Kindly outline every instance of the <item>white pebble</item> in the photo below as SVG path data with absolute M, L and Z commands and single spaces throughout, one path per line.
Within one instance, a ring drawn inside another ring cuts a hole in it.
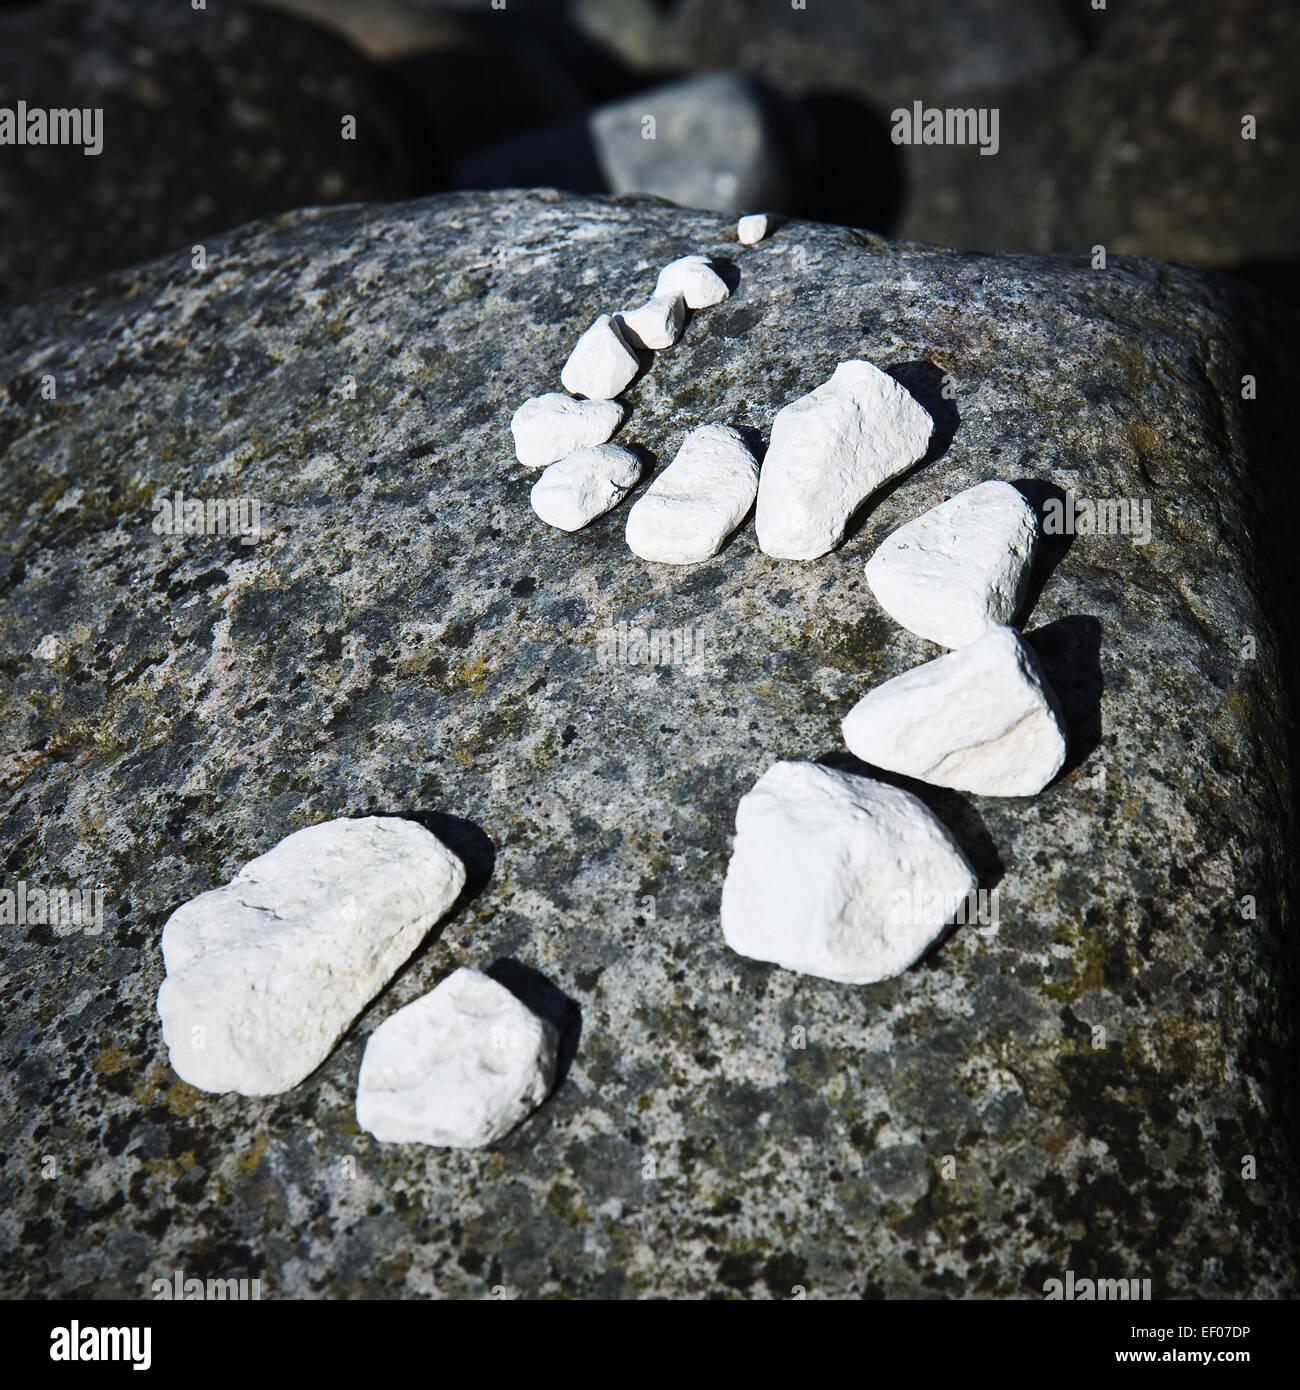
M 992 628 L 971 644 L 901 674 L 870 691 L 843 719 L 843 734 L 848 748 L 864 762 L 937 785 L 989 796 L 1025 796 L 1040 792 L 1062 768 L 1066 754 L 1066 735 L 1059 703 L 1031 650 L 1012 627 Z
M 531 502 L 536 513 L 544 522 L 566 531 L 576 531 L 616 505 L 639 478 L 641 470 L 640 460 L 629 450 L 616 444 L 603 444 L 574 454 L 548 466 L 531 490 Z
M 518 462 L 531 469 L 542 467 L 583 449 L 607 442 L 623 420 L 623 408 L 619 402 L 603 399 L 581 400 L 553 391 L 528 400 L 516 410 L 510 423 Z
M 279 1093 L 298 1084 L 323 1062 L 357 1014 L 386 984 L 456 899 L 466 879 L 461 860 L 418 823 L 398 818 L 337 819 L 297 831 L 245 866 L 229 884 L 201 894 L 174 911 L 162 929 L 162 950 L 166 973 L 156 1000 L 173 1069 L 185 1081 L 201 1090 L 258 1096 Z
M 686 305 L 683 296 L 679 291 L 667 294 L 657 294 L 639 308 L 615 316 L 626 337 L 632 345 L 656 350 L 673 346 L 679 339 L 684 324 Z
M 901 384 L 869 362 L 854 359 L 840 364 L 827 382 L 782 408 L 774 419 L 758 493 L 756 526 L 760 548 L 767 554 L 784 559 L 812 559 L 831 551 L 842 539 L 851 516 L 873 491 L 920 460 L 926 453 L 933 428 L 931 416 Z
M 737 236 L 740 243 L 746 245 L 753 245 L 764 239 L 768 233 L 769 223 L 767 214 L 751 214 L 740 217 L 737 224 Z
M 882 783 L 805 762 L 786 761 L 770 767 L 738 804 L 734 848 L 722 890 L 721 925 L 727 944 L 738 953 L 807 974 L 847 983 L 872 983 L 901 973 L 927 950 L 978 883 L 974 871 L 947 831 L 914 795 Z
M 642 559 L 669 564 L 695 564 L 716 555 L 727 536 L 739 525 L 753 503 L 758 485 L 759 465 L 735 428 L 714 424 L 690 431 L 672 462 L 661 472 L 628 512 L 626 535 L 629 548 Z
M 696 309 L 712 306 L 726 299 L 730 292 L 725 283 L 712 267 L 708 258 L 702 255 L 688 255 L 672 262 L 662 269 L 656 282 L 655 297 L 678 292 L 682 293 L 687 308 Z
M 1023 597 L 1039 532 L 1034 509 L 1016 488 L 1002 481 L 989 481 L 963 491 L 891 533 L 866 564 L 865 573 L 874 594 L 884 610 L 910 631 L 946 647 L 959 648 L 973 641 L 991 627 L 1011 622 Z
M 636 354 L 624 339 L 618 326 L 610 315 L 601 315 L 581 336 L 562 369 L 561 380 L 566 390 L 573 394 L 595 399 L 608 399 L 618 395 L 633 379 L 639 366 Z
M 359 1073 L 356 1101 L 357 1122 L 382 1142 L 475 1148 L 494 1142 L 510 1131 L 547 1097 L 555 1077 L 558 1036 L 553 1025 L 534 1014 L 505 987 L 476 970 L 461 967 L 433 990 L 384 1019 L 368 1040 Z

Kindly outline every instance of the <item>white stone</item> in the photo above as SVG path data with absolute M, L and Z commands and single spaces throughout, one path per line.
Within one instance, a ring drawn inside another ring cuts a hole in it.
M 382 1022 L 367 1041 L 360 1069 L 356 1101 L 357 1122 L 382 1142 L 475 1148 L 494 1142 L 512 1129 L 545 1099 L 555 1079 L 558 1037 L 554 1026 L 531 1012 L 508 989 L 476 970 L 462 967 L 442 981 L 434 990 L 402 1008 Z
M 842 362 L 827 382 L 782 408 L 774 419 L 758 493 L 756 527 L 760 547 L 766 554 L 785 559 L 813 559 L 828 552 L 841 541 L 848 522 L 861 503 L 876 489 L 920 460 L 926 453 L 933 428 L 931 416 L 896 379 L 864 360 Z
M 1031 650 L 1012 627 L 992 628 L 971 644 L 899 675 L 870 691 L 845 717 L 842 729 L 847 746 L 859 758 L 875 766 L 941 786 L 989 796 L 1025 796 L 1040 792 L 1060 770 L 1066 757 L 1066 734 L 1059 704 Z
M 948 832 L 913 794 L 882 783 L 805 762 L 785 761 L 770 767 L 738 804 L 734 848 L 722 890 L 721 925 L 727 944 L 738 953 L 807 974 L 848 983 L 872 983 L 899 974 L 923 955 L 977 885 L 976 875 Z
M 749 214 L 739 218 L 737 225 L 737 237 L 740 244 L 751 245 L 758 243 L 767 236 L 769 228 L 769 222 L 766 214 Z
M 865 567 L 866 577 L 881 607 L 908 630 L 946 647 L 959 648 L 975 640 L 991 627 L 1011 622 L 1024 595 L 1039 531 L 1035 510 L 1016 488 L 1002 481 L 988 481 L 960 493 L 896 530 L 880 545 Z
M 615 401 L 603 399 L 579 399 L 553 392 L 530 399 L 517 409 L 511 421 L 511 429 L 515 444 L 516 459 L 527 468 L 533 469 L 545 466 L 580 450 L 607 442 L 623 420 L 623 406 Z
M 531 490 L 531 500 L 534 511 L 546 523 L 566 531 L 577 531 L 617 504 L 637 481 L 641 471 L 640 460 L 629 450 L 616 444 L 603 444 L 579 452 L 552 464 L 544 471 Z
M 673 461 L 656 478 L 628 512 L 626 538 L 631 551 L 646 560 L 670 564 L 696 564 L 717 554 L 727 536 L 741 523 L 755 499 L 760 467 L 738 432 L 730 427 L 715 424 L 699 427 L 687 435 Z
M 178 908 L 163 926 L 162 949 L 166 974 L 156 1000 L 173 1069 L 182 1079 L 201 1090 L 259 1096 L 290 1090 L 320 1065 L 359 1012 L 386 984 L 458 897 L 466 878 L 461 860 L 424 827 L 398 817 L 335 819 L 295 832 L 245 866 L 228 885 L 203 893 Z
M 593 399 L 607 399 L 617 396 L 633 379 L 639 366 L 636 354 L 624 339 L 618 326 L 610 315 L 601 315 L 580 337 L 561 371 L 561 381 L 568 392 Z
M 688 255 L 672 262 L 663 268 L 659 274 L 654 292 L 656 297 L 677 292 L 682 293 L 687 308 L 696 309 L 712 306 L 726 299 L 730 293 L 725 282 L 713 269 L 708 258 L 702 255 Z
M 640 307 L 615 316 L 626 338 L 632 345 L 657 350 L 672 346 L 679 340 L 685 320 L 686 304 L 682 294 L 676 291 L 668 294 L 657 294 Z

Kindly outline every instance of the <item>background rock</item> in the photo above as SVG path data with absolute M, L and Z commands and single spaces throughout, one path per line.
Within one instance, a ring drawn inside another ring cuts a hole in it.
M 789 208 L 799 199 L 800 171 L 810 161 L 811 135 L 795 107 L 788 107 L 742 74 L 722 72 L 700 75 L 638 93 L 595 109 L 583 117 L 488 151 L 458 167 L 456 181 L 459 186 L 482 189 L 546 185 L 576 192 L 649 193 L 686 206 L 736 214 L 758 208 Z
M 1255 0 L 1144 0 L 1110 7 L 1094 21 L 1091 51 L 1074 68 L 1015 87 L 991 89 L 978 102 L 1001 107 L 1001 151 L 994 158 L 956 147 L 911 147 L 907 153 L 908 192 L 898 234 L 983 249 L 1087 250 L 1100 242 L 1109 252 L 1138 253 L 1209 265 L 1239 267 L 1259 279 L 1285 261 L 1292 294 L 1300 235 L 1300 191 L 1292 174 L 1300 130 L 1294 75 L 1300 67 L 1300 11 Z M 1255 140 L 1242 139 L 1242 118 L 1249 113 L 1258 120 Z
M 427 125 L 431 152 L 440 174 L 471 153 L 583 111 L 603 88 L 587 91 L 587 72 L 568 40 L 553 41 L 559 12 L 553 8 L 539 25 L 540 12 L 514 4 L 499 12 L 476 0 L 465 6 L 416 5 L 410 0 L 368 0 L 361 6 L 353 0 L 254 0 L 259 5 L 328 27 L 382 67 L 381 75 L 412 100 Z
M 578 26 L 597 37 L 633 66 L 663 69 L 736 66 L 761 75 L 780 88 L 802 93 L 832 89 L 852 92 L 871 100 L 910 101 L 913 85 L 920 82 L 937 95 L 957 94 L 999 83 L 1012 83 L 1058 69 L 1078 58 L 1083 50 L 1082 34 L 1065 0 L 1051 0 L 1030 6 L 1011 0 L 817 0 L 798 11 L 788 4 L 755 5 L 748 0 L 678 0 L 671 4 L 634 3 L 628 8 L 622 0 L 572 0 L 570 12 Z
M 352 0 L 251 0 L 262 8 L 289 14 L 333 30 L 374 61 L 385 61 L 439 48 L 460 40 L 466 31 L 450 6 L 429 5 L 422 7 L 409 0 L 367 0 L 363 6 Z
M 0 318 L 3 722 L 3 882 L 105 883 L 102 935 L 6 926 L 0 1058 L 10 1079 L 0 1121 L 0 1280 L 6 1293 L 138 1295 L 165 1273 L 262 1277 L 265 1295 L 642 1295 L 1039 1295 L 1047 1277 L 1151 1277 L 1155 1296 L 1296 1295 L 1294 891 L 1294 715 L 1285 663 L 1296 650 L 1290 380 L 1296 361 L 1296 322 L 1247 289 L 1152 262 L 969 256 L 798 222 L 740 253 L 731 221 L 639 200 L 569 200 L 539 191 L 293 214 L 219 239 L 206 275 L 168 259 Z M 774 760 L 824 756 L 849 769 L 838 720 L 868 687 L 938 653 L 875 608 L 861 566 L 881 537 L 943 498 L 990 476 L 1022 481 L 1028 493 L 1152 498 L 1153 540 L 1088 535 L 1043 547 L 1028 635 L 1063 700 L 1072 742 L 1065 772 L 1041 797 L 1006 803 L 917 788 L 999 895 L 1000 928 L 962 927 L 902 978 L 860 989 L 792 976 L 726 950 L 717 915 L 737 799 Z M 732 260 L 733 297 L 699 314 L 627 393 L 633 413 L 617 437 L 663 467 L 688 429 L 713 420 L 765 434 L 777 409 L 859 354 L 890 368 L 938 415 L 932 457 L 881 498 L 843 548 L 810 565 L 763 557 L 747 523 L 716 560 L 686 572 L 643 565 L 624 546 L 626 503 L 579 534 L 561 535 L 533 517 L 508 428 L 515 405 L 555 386 L 566 342 L 600 312 L 647 296 L 659 266 L 689 251 Z M 303 1088 L 265 1102 L 199 1095 L 171 1073 L 153 1005 L 169 911 L 303 824 L 365 812 L 417 815 L 468 857 L 466 900 Z M 364 1041 L 380 1020 L 464 963 L 550 983 L 563 1033 L 559 1089 L 519 1131 L 483 1155 L 377 1147 L 357 1131 L 351 1100 Z M 264 498 L 260 543 L 153 536 L 151 498 L 180 486 L 189 495 Z M 599 661 L 601 629 L 620 623 L 696 632 L 706 660 L 640 670 Z
M 248 219 L 310 204 L 405 197 L 429 186 L 419 120 L 399 96 L 399 88 L 337 38 L 285 16 L 226 2 L 201 11 L 166 0 L 112 0 L 87 6 L 78 0 L 44 0 L 39 4 L 0 12 L 0 106 L 103 108 L 103 150 L 97 157 L 68 146 L 2 146 L 0 156 L 0 300 L 27 297 L 41 287 L 72 282 L 170 250 L 188 261 L 192 244 Z M 355 116 L 356 140 L 342 139 L 343 115 Z
M 264 0 L 249 9 L 227 2 L 200 14 L 167 0 L 85 6 L 70 0 L 7 7 L 0 18 L 0 96 L 66 103 L 70 93 L 109 107 L 109 148 L 96 160 L 65 151 L 0 150 L 0 213 L 13 231 L 0 254 L 0 298 L 85 278 L 287 207 L 418 194 L 456 185 L 548 184 L 579 192 L 649 190 L 693 206 L 726 207 L 715 178 L 747 177 L 753 193 L 734 202 L 969 249 L 1145 254 L 1227 268 L 1300 304 L 1300 200 L 1290 163 L 1300 132 L 1293 76 L 1300 64 L 1300 13 L 1267 0 L 1128 0 L 1097 12 L 1088 0 L 913 0 L 821 0 L 806 9 L 736 0 L 516 0 L 496 11 L 483 0 Z M 985 158 L 975 148 L 892 144 L 890 111 L 913 103 L 997 109 L 1000 152 Z M 637 113 L 668 84 L 695 97 L 690 133 L 683 141 L 622 142 L 605 169 L 589 136 L 588 119 L 625 107 Z M 722 71 L 744 73 L 762 94 L 763 119 L 736 121 L 737 102 L 716 99 Z M 737 133 L 760 139 L 748 171 L 733 169 Z M 338 111 L 358 113 L 358 142 L 338 140 Z M 1241 139 L 1242 116 L 1256 118 L 1257 139 Z
M 1125 0 L 1095 11 L 1089 0 L 1048 0 L 1030 6 L 1006 0 L 821 0 L 802 11 L 739 0 L 682 0 L 670 5 L 603 0 L 572 0 L 569 22 L 643 74 L 721 67 L 745 70 L 818 113 L 825 204 L 806 202 L 783 209 L 954 246 L 989 250 L 1084 251 L 1101 242 L 1111 253 L 1142 254 L 1235 269 L 1299 301 L 1300 198 L 1291 164 L 1300 134 L 1294 75 L 1300 67 L 1300 11 L 1265 0 Z M 982 158 L 974 148 L 889 146 L 888 114 L 917 100 L 931 106 L 988 106 L 1001 110 L 1001 151 Z M 1241 117 L 1257 117 L 1256 140 L 1241 139 Z

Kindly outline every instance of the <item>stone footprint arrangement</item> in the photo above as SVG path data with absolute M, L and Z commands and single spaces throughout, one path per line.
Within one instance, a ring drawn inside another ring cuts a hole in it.
M 157 1004 L 173 1070 L 202 1090 L 266 1097 L 296 1087 L 312 1073 L 460 896 L 466 880 L 462 861 L 430 831 L 405 818 L 373 817 L 329 821 L 291 834 L 222 887 L 201 894 L 172 913 L 163 930 L 164 977 Z M 876 600 L 905 628 L 952 650 L 869 691 L 842 721 L 846 745 L 858 758 L 882 769 L 977 795 L 1022 796 L 1040 792 L 1064 765 L 1066 742 L 1061 709 L 1032 652 L 1011 624 L 1024 596 L 1038 535 L 1037 514 L 1016 488 L 994 480 L 965 491 L 894 531 L 870 558 L 865 571 Z M 975 872 L 949 833 L 916 796 L 890 785 L 809 762 L 778 761 L 738 803 L 734 848 L 723 885 L 720 921 L 725 942 L 740 954 L 839 982 L 869 984 L 901 973 L 925 953 L 977 885 Z M 829 380 L 776 413 L 762 468 L 737 430 L 717 423 L 696 428 L 627 514 L 626 539 L 633 553 L 651 562 L 685 565 L 710 559 L 753 507 L 759 548 L 779 559 L 815 560 L 840 544 L 851 517 L 876 489 L 925 458 L 934 425 L 930 415 L 896 380 L 867 361 L 841 362 Z M 542 1102 L 555 1082 L 558 1031 L 485 973 L 463 967 L 382 1022 L 366 1043 L 356 1092 L 357 1121 L 380 1141 L 479 1148 L 502 1137 Z M 639 349 L 662 350 L 678 342 L 689 311 L 720 303 L 729 291 L 705 256 L 686 256 L 665 267 L 645 305 L 598 319 L 582 334 L 560 373 L 565 390 L 525 401 L 510 421 L 518 461 L 542 473 L 530 492 L 533 509 L 548 524 L 574 532 L 617 505 L 640 478 L 638 455 L 610 440 L 625 418 L 617 397 L 637 375 Z M 741 218 L 737 238 L 749 246 L 767 234 L 766 216 Z
M 872 690 L 845 716 L 842 733 L 852 754 L 875 767 L 941 786 L 984 795 L 1023 796 L 1041 792 L 1065 763 L 1066 741 L 1062 710 L 1032 651 L 1010 624 L 1023 599 L 1038 537 L 1037 514 L 1016 487 L 992 480 L 969 489 L 898 529 L 875 552 L 865 570 L 874 596 L 899 624 L 951 651 Z M 917 797 L 883 783 L 808 763 L 781 762 L 768 770 L 738 806 L 736 844 L 724 884 L 721 913 L 723 937 L 738 953 L 835 980 L 868 984 L 900 973 L 925 953 L 978 883 L 961 849 Z M 851 517 L 874 491 L 924 458 L 934 429 L 931 416 L 896 380 L 867 361 L 841 362 L 827 382 L 777 412 L 761 469 L 735 429 L 711 424 L 689 432 L 677 454 L 628 513 L 625 536 L 637 556 L 660 563 L 694 564 L 712 557 L 755 502 L 759 549 L 776 558 L 814 560 L 839 545 Z M 531 492 L 534 509 L 544 521 L 573 532 L 618 504 L 641 475 L 632 451 L 606 442 L 624 419 L 615 397 L 637 374 L 635 346 L 668 347 L 680 336 L 684 310 L 721 302 L 727 288 L 699 256 L 675 261 L 661 272 L 652 300 L 627 314 L 602 316 L 582 335 L 560 374 L 565 388 L 585 401 L 553 393 L 527 401 L 511 420 L 519 462 L 546 470 Z M 767 233 L 765 217 L 741 218 L 737 239 L 751 245 Z

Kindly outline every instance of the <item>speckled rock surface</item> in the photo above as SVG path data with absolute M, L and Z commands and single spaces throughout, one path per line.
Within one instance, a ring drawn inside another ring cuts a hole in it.
M 1296 650 L 1288 564 L 1294 322 L 1207 277 L 1151 263 L 964 256 L 796 222 L 736 257 L 732 222 L 644 201 L 572 201 L 542 191 L 296 214 L 227 236 L 208 275 L 161 262 L 0 317 L 3 881 L 105 883 L 102 933 L 2 926 L 0 1283 L 6 1293 L 141 1296 L 166 1273 L 260 1277 L 265 1296 L 774 1296 L 1039 1296 L 1049 1276 L 1151 1277 L 1155 1296 L 1295 1294 L 1294 983 L 1286 846 L 1294 841 L 1292 724 L 1278 654 Z M 883 536 L 943 498 L 990 476 L 1153 504 L 1150 544 L 1099 534 L 1043 544 L 1026 630 L 1064 704 L 1073 745 L 1062 777 L 1023 805 L 916 787 L 999 897 L 998 926 L 961 926 L 903 977 L 863 988 L 798 977 L 730 953 L 716 924 L 737 800 L 779 758 L 824 758 L 853 771 L 838 724 L 863 689 L 939 653 L 878 611 L 861 569 Z M 572 536 L 535 519 L 508 426 L 519 401 L 552 388 L 566 342 L 612 304 L 643 300 L 661 265 L 691 251 L 734 260 L 732 298 L 698 315 L 630 388 L 621 439 L 664 467 L 690 427 L 716 420 L 765 435 L 776 410 L 858 355 L 896 372 L 941 422 L 929 460 L 892 485 L 838 551 L 807 565 L 762 556 L 747 523 L 715 560 L 683 572 L 629 556 L 623 506 Z M 166 915 L 299 826 L 362 813 L 417 815 L 469 861 L 465 899 L 303 1087 L 265 1102 L 199 1094 L 172 1074 L 154 1011 Z M 514 1134 L 478 1154 L 380 1148 L 359 1131 L 351 1105 L 363 1043 L 380 1021 L 465 963 L 547 1000 L 563 1036 L 556 1091 Z M 153 535 L 151 499 L 178 486 L 189 496 L 262 498 L 261 540 Z M 623 622 L 701 637 L 707 661 L 651 666 L 598 660 L 601 630 Z M 1242 373 L 1259 376 L 1258 400 L 1240 400 Z

